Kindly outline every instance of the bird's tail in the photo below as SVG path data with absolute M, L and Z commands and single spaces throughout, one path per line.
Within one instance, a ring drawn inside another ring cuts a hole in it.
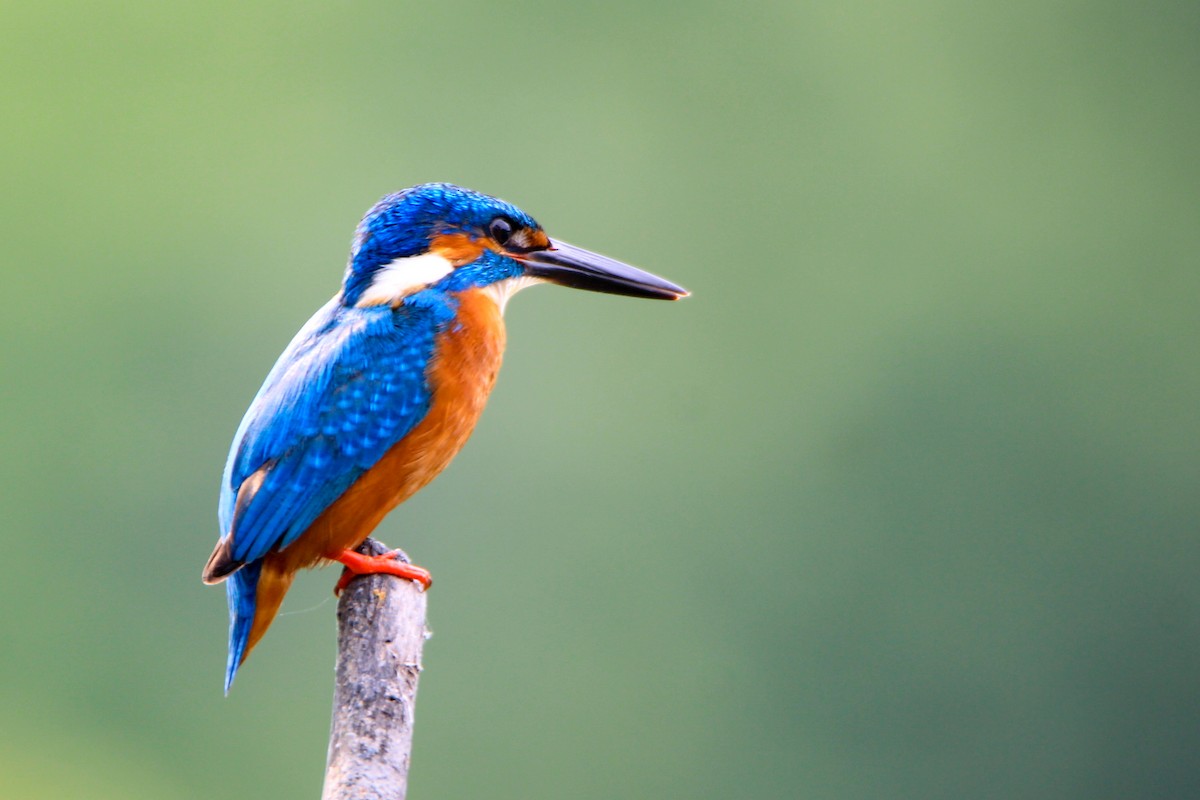
M 240 665 L 248 651 L 247 645 L 257 603 L 257 588 L 263 565 L 263 560 L 258 560 L 245 565 L 226 579 L 227 594 L 230 616 L 230 625 L 227 663 L 225 679 L 225 693 L 228 694 Z
M 230 617 L 229 645 L 225 681 L 225 694 L 229 692 L 239 667 L 266 631 L 275 617 L 294 576 L 294 571 L 286 569 L 283 559 L 278 558 L 278 554 L 271 554 L 264 558 L 248 563 L 228 577 L 226 583 Z

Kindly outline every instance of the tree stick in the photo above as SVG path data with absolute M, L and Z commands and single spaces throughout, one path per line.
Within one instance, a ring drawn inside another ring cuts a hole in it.
M 353 579 L 338 602 L 338 650 L 331 730 L 322 800 L 403 800 L 406 794 L 414 721 L 415 700 L 424 642 L 429 634 L 425 626 L 426 596 L 419 584 L 393 576 L 375 574 Z M 389 550 L 370 538 L 358 550 L 364 554 L 379 555 Z

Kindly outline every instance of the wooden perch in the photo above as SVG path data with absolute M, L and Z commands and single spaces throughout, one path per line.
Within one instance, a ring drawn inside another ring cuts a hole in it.
M 362 575 L 351 582 L 337 603 L 338 648 L 331 731 L 322 800 L 402 800 L 406 795 L 413 732 L 415 699 L 424 643 L 429 634 L 426 628 L 426 595 L 419 584 L 389 575 Z M 379 555 L 389 550 L 370 538 L 358 550 L 364 554 Z

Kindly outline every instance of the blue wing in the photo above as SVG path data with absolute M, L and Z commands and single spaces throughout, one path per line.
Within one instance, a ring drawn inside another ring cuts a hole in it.
M 320 514 L 424 417 L 430 405 L 430 392 L 425 375 L 443 314 L 422 306 L 347 308 L 335 298 L 311 319 L 282 354 L 246 414 L 234 440 L 223 478 L 219 512 L 223 539 L 231 538 L 229 556 L 237 562 L 250 563 L 298 538 Z

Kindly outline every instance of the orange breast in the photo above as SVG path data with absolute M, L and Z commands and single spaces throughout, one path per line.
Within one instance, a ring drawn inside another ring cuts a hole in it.
M 441 472 L 459 451 L 474 428 L 494 384 L 500 366 L 505 340 L 504 324 L 497 303 L 480 290 L 470 290 L 460 294 L 460 309 L 451 329 L 439 336 L 428 375 L 431 392 L 431 407 L 424 419 L 403 439 L 391 448 L 376 465 L 366 472 L 295 541 L 276 556 L 284 570 L 291 571 L 316 564 L 329 553 L 358 546 L 395 506 L 412 496 Z

